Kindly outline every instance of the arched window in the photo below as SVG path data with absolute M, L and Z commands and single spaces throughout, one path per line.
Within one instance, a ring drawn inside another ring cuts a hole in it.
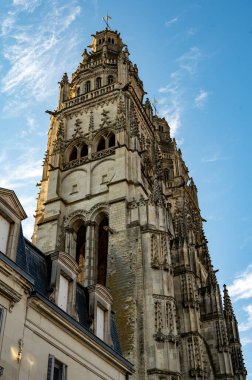
M 80 94 L 80 87 L 77 87 L 76 94 L 76 96 L 79 96 Z
M 107 264 L 108 248 L 108 218 L 104 217 L 101 221 L 98 228 L 98 245 L 97 266 L 97 283 L 101 284 L 106 287 Z
M 113 76 L 111 75 L 109 75 L 108 78 L 108 84 L 112 84 L 114 80 Z
M 102 135 L 97 146 L 97 152 L 105 149 L 105 140 L 103 136 Z
M 97 77 L 99 78 L 96 78 L 96 88 L 99 89 L 101 87 L 102 83 L 101 77 Z
M 71 152 L 69 157 L 69 161 L 72 161 L 77 159 L 77 152 L 78 152 L 76 147 L 74 146 Z
M 85 91 L 86 93 L 91 91 L 91 82 L 89 81 L 88 80 L 85 84 Z
M 78 229 L 77 233 L 76 242 L 76 261 L 81 271 L 78 276 L 78 281 L 83 283 L 84 279 L 85 257 L 85 249 L 86 233 L 86 229 L 84 225 L 83 225 Z
M 85 144 L 84 144 L 81 149 L 81 153 L 80 156 L 83 157 L 87 156 L 88 154 L 88 146 Z
M 114 147 L 115 145 L 115 135 L 112 133 L 109 138 L 109 147 Z

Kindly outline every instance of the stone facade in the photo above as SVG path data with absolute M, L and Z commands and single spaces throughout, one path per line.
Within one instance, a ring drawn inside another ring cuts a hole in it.
M 107 29 L 96 33 L 90 46 L 92 51 L 84 50 L 83 59 L 69 81 L 67 74 L 63 76 L 59 88 L 59 102 L 56 111 L 47 111 L 50 115 L 50 127 L 36 212 L 33 239 L 34 244 L 51 257 L 63 252 L 77 263 L 75 281 L 85 286 L 92 286 L 98 283 L 109 288 L 113 298 L 113 306 L 124 356 L 135 365 L 135 374 L 131 377 L 137 380 L 219 379 L 232 380 L 242 380 L 246 377 L 236 321 L 226 289 L 223 310 L 221 294 L 209 254 L 197 197 L 197 190 L 175 141 L 170 135 L 170 129 L 166 120 L 154 115 L 150 101 L 144 98 L 143 84 L 138 75 L 138 68 L 129 60 L 129 52 L 118 33 Z

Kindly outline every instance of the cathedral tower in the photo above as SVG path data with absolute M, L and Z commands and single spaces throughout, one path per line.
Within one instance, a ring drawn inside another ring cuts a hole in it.
M 246 372 L 242 359 L 236 321 L 225 292 L 225 310 L 223 311 L 221 294 L 207 248 L 207 241 L 204 235 L 196 188 L 174 139 L 170 138 L 170 129 L 166 120 L 154 115 L 149 99 L 144 100 L 144 88 L 138 74 L 138 67 L 130 61 L 128 50 L 117 31 L 106 29 L 95 34 L 89 52 L 85 49 L 82 55 L 82 61 L 70 79 L 65 73 L 59 85 L 59 102 L 55 112 L 48 111 L 51 120 L 36 212 L 33 241 L 39 248 L 50 256 L 54 263 L 51 284 L 55 303 L 60 295 L 56 275 L 58 266 L 66 271 L 69 289 L 67 296 L 68 310 L 75 317 L 75 302 L 72 290 L 79 282 L 92 293 L 94 287 L 105 294 L 108 288 L 112 295 L 115 314 L 123 355 L 135 365 L 134 380 L 223 379 L 246 379 Z

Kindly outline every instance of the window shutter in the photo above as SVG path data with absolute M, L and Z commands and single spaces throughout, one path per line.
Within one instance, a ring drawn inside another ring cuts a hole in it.
M 47 380 L 53 380 L 54 375 L 54 371 L 55 357 L 53 355 L 49 355 L 48 361 L 48 365 Z

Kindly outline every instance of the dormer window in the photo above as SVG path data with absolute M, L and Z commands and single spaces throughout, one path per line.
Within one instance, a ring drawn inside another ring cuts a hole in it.
M 60 273 L 59 284 L 58 303 L 58 305 L 62 310 L 67 311 L 68 302 L 69 286 L 69 281 L 66 277 L 61 274 Z
M 91 90 L 91 82 L 89 81 L 88 80 L 85 84 L 85 93 L 92 91 Z
M 112 75 L 109 75 L 108 78 L 108 85 L 113 83 L 114 81 L 114 79 Z
M 96 89 L 97 89 L 101 88 L 102 84 L 102 82 L 101 77 L 97 77 L 99 78 L 96 78 Z

